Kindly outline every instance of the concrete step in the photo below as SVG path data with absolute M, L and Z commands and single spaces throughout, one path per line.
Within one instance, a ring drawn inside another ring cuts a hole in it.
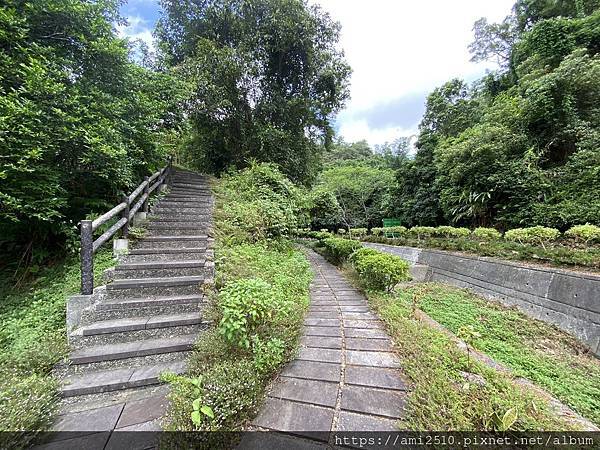
M 124 258 L 128 258 L 132 256 L 147 256 L 151 255 L 156 256 L 160 256 L 171 255 L 175 257 L 180 256 L 183 258 L 187 255 L 196 253 L 201 254 L 205 251 L 207 247 L 205 242 L 204 245 L 199 245 L 202 243 L 195 243 L 195 247 L 167 248 L 135 248 L 130 250 L 128 255 Z
M 153 208 L 151 212 L 151 216 L 162 215 L 172 215 L 176 214 L 185 215 L 203 215 L 210 214 L 210 208 L 179 206 L 175 207 L 171 206 L 166 207 L 162 206 L 158 206 Z
M 210 198 L 212 195 L 211 189 L 205 189 L 199 188 L 197 189 L 172 189 L 168 195 L 187 196 L 198 196 Z
M 87 373 L 80 376 L 75 376 L 65 380 L 65 384 L 61 387 L 61 396 L 68 397 L 90 394 L 97 394 L 111 391 L 127 389 L 150 385 L 159 384 L 159 377 L 161 373 L 168 372 L 172 372 L 180 374 L 185 371 L 186 365 L 185 361 L 175 361 L 166 363 L 129 368 L 123 368 Z
M 167 208 L 176 209 L 201 209 L 208 210 L 208 203 L 204 202 L 188 201 L 182 201 L 180 202 L 172 200 L 168 201 L 164 200 L 159 203 L 158 208 L 163 209 L 169 209 Z
M 160 235 L 169 234 L 173 236 L 181 236 L 196 235 L 203 232 L 207 232 L 210 228 L 209 223 L 204 226 L 186 227 L 165 227 L 167 226 L 149 227 L 148 230 L 148 236 L 155 236 Z
M 118 300 L 106 301 L 97 304 L 96 309 L 100 311 L 105 311 L 130 309 L 137 310 L 138 308 L 153 307 L 167 307 L 173 305 L 198 305 L 204 301 L 204 297 L 201 295 L 182 295 L 178 296 L 167 296 L 151 298 L 142 297 L 136 298 L 127 298 Z
M 188 325 L 196 325 L 202 323 L 202 319 L 198 311 L 189 313 L 182 313 L 171 315 L 163 315 L 123 318 L 95 322 L 78 328 L 73 333 L 74 335 L 89 336 L 118 333 L 124 332 L 174 327 Z
M 121 256 L 120 260 L 125 263 L 158 262 L 163 261 L 168 262 L 173 261 L 204 260 L 206 255 L 205 253 L 206 247 L 202 248 L 180 249 L 177 250 L 185 250 L 180 252 L 161 252 L 161 250 L 175 250 L 173 249 L 140 249 L 143 250 L 150 250 L 154 253 L 133 253 L 131 252 L 127 255 Z
M 170 194 L 162 199 L 161 203 L 173 202 L 177 203 L 188 202 L 192 202 L 201 204 L 205 204 L 207 205 L 211 203 L 211 199 L 210 196 L 199 196 L 179 194 Z
M 209 219 L 206 216 L 203 221 L 202 219 L 191 220 L 187 218 L 184 220 L 181 218 L 173 218 L 173 220 L 163 220 L 162 218 L 158 218 L 149 223 L 148 227 L 159 228 L 193 228 L 204 227 L 210 223 Z
M 210 190 L 206 183 L 195 183 L 185 182 L 177 180 L 174 180 L 172 186 L 171 185 L 172 190 L 177 190 L 181 189 L 188 190 L 200 190 L 198 189 L 206 190 Z
M 204 276 L 184 276 L 180 277 L 148 278 L 117 279 L 107 285 L 107 292 L 109 300 L 145 296 L 150 297 L 180 295 L 191 295 L 198 294 L 205 278 Z
M 179 222 L 186 223 L 207 223 L 212 221 L 211 215 L 207 213 L 208 214 L 192 214 L 181 216 L 166 215 L 156 216 L 151 216 L 150 220 L 155 223 Z
M 197 334 L 191 334 L 165 339 L 167 338 L 150 339 L 125 343 L 92 346 L 72 352 L 69 357 L 70 364 L 76 365 L 94 363 L 138 357 L 191 350 L 197 338 Z
M 115 276 L 120 279 L 132 279 L 176 277 L 202 275 L 206 273 L 205 269 L 205 261 L 201 260 L 190 260 L 160 261 L 129 262 L 120 264 L 115 268 Z
M 165 236 L 164 233 L 162 235 L 154 234 L 151 236 L 146 236 L 136 244 L 136 250 L 149 249 L 166 249 L 191 248 L 206 247 L 211 242 L 206 234 L 202 234 L 179 236 Z

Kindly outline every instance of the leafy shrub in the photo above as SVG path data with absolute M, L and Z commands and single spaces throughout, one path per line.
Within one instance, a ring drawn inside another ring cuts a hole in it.
M 409 229 L 408 232 L 411 236 L 417 237 L 417 239 L 428 238 L 434 236 L 436 230 L 434 227 L 422 226 L 416 226 Z
M 379 227 L 375 227 L 371 229 L 371 234 L 375 236 L 379 236 L 383 235 L 384 231 L 384 228 Z
M 407 261 L 397 256 L 370 249 L 371 251 L 359 253 L 354 258 L 354 266 L 361 280 L 367 288 L 375 290 L 390 292 L 396 284 L 402 281 L 409 280 L 409 265 Z
M 470 235 L 470 230 L 466 228 L 458 228 L 450 226 L 440 226 L 436 228 L 433 235 L 448 238 L 457 238 L 466 237 Z
M 539 226 L 534 227 L 513 229 L 506 232 L 504 236 L 506 240 L 518 242 L 522 244 L 538 244 L 545 248 L 545 244 L 555 241 L 560 235 L 560 231 L 556 229 Z
M 311 231 L 307 236 L 321 241 L 328 238 L 333 237 L 333 234 L 327 231 Z
M 348 259 L 352 262 L 354 262 L 359 259 L 369 255 L 375 255 L 381 253 L 381 252 L 375 249 L 368 247 L 361 247 L 351 254 Z
M 500 232 L 493 228 L 479 227 L 474 229 L 472 235 L 475 239 L 487 241 L 496 240 L 500 239 L 502 236 Z
M 362 247 L 361 243 L 350 239 L 332 238 L 328 238 L 322 241 L 325 247 L 327 256 L 334 263 L 338 264 L 346 261 L 353 252 Z
M 250 348 L 250 337 L 256 333 L 259 327 L 265 323 L 271 316 L 276 302 L 272 287 L 269 283 L 257 278 L 249 278 L 231 282 L 222 289 L 219 294 L 219 305 L 223 313 L 219 326 L 219 332 L 229 344 L 246 349 Z
M 360 237 L 365 236 L 369 233 L 368 232 L 367 228 L 351 228 L 350 231 L 350 235 L 354 237 Z
M 305 224 L 304 217 L 306 205 L 306 198 L 274 165 L 264 163 L 260 164 L 252 163 L 249 167 L 239 172 L 226 174 L 217 186 L 217 208 L 215 214 L 215 220 L 220 224 L 216 229 L 224 239 L 234 242 L 255 242 L 265 239 L 271 239 L 289 236 L 301 226 Z
M 393 227 L 388 227 L 384 228 L 384 232 L 386 236 L 395 237 L 399 237 L 404 236 L 407 232 L 407 228 L 403 226 L 391 226 Z
M 272 338 L 265 341 L 256 336 L 254 336 L 252 340 L 254 366 L 259 373 L 269 373 L 275 370 L 278 366 L 282 364 L 285 358 L 285 345 L 284 341 L 278 338 Z
M 584 225 L 580 225 L 574 226 L 569 229 L 565 232 L 565 236 L 575 239 L 578 242 L 582 242 L 587 245 L 600 242 L 600 227 L 587 223 Z

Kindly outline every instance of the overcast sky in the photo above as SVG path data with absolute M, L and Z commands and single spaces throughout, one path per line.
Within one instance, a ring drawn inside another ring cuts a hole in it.
M 510 11 L 514 0 L 340 0 L 309 0 L 319 4 L 342 24 L 341 46 L 353 71 L 351 82 L 351 99 L 337 118 L 336 126 L 340 135 L 349 142 L 365 139 L 373 146 L 400 137 L 414 134 L 424 110 L 425 98 L 430 91 L 453 77 L 457 77 L 472 81 L 495 67 L 490 63 L 471 63 L 467 47 L 472 40 L 472 25 L 479 17 L 486 17 L 491 21 L 501 21 Z M 151 31 L 159 14 L 157 0 L 131 0 L 122 7 L 122 14 L 128 18 L 129 26 L 118 29 L 122 34 L 152 42 Z

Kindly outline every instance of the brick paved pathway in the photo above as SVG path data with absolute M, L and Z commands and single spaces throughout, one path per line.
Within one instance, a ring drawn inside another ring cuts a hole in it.
M 317 436 L 306 432 L 353 431 L 398 431 L 397 420 L 402 417 L 406 394 L 398 360 L 392 352 L 391 342 L 377 317 L 369 311 L 365 297 L 347 282 L 341 272 L 319 255 L 311 251 L 308 256 L 316 276 L 311 287 L 311 305 L 304 324 L 304 334 L 299 356 L 288 365 L 272 388 L 262 410 L 252 424 L 257 428 Z

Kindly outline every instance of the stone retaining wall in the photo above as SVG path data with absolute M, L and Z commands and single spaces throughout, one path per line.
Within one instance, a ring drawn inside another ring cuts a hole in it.
M 507 305 L 516 306 L 530 316 L 553 324 L 575 336 L 590 348 L 594 354 L 600 355 L 600 276 L 592 274 L 520 264 L 496 259 L 458 254 L 443 251 L 369 243 L 363 243 L 367 246 L 401 256 L 413 264 L 421 264 L 429 266 L 432 281 L 438 281 L 469 289 L 488 298 L 496 299 Z

